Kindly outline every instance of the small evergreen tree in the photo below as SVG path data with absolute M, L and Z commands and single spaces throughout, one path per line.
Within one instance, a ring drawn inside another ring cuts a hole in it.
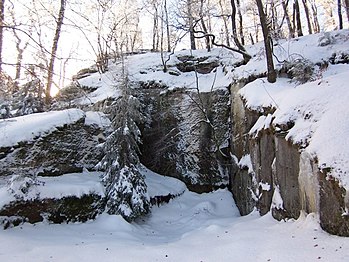
M 142 115 L 140 111 L 141 105 L 138 99 L 131 94 L 127 77 L 124 73 L 123 82 L 121 88 L 122 94 L 113 105 L 111 114 L 113 131 L 108 137 L 105 143 L 105 155 L 101 162 L 102 167 L 106 170 L 102 179 L 105 186 L 107 199 L 106 210 L 109 214 L 120 214 L 129 222 L 144 214 L 148 213 L 150 209 L 150 204 L 144 177 L 139 171 L 138 167 L 140 162 L 138 158 L 140 138 L 141 133 L 137 125 L 142 119 Z

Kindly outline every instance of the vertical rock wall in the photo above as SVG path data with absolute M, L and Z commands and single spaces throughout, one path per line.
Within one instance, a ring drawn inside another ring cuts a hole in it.
M 226 157 L 225 152 L 229 154 L 227 149 L 229 146 L 229 94 L 227 90 L 218 90 L 211 93 L 199 93 L 181 89 L 182 90 L 169 91 L 162 93 L 157 90 L 153 90 L 144 95 L 145 103 L 149 109 L 150 123 L 144 127 L 143 134 L 143 144 L 142 149 L 141 162 L 150 169 L 160 174 L 177 178 L 185 182 L 190 190 L 198 192 L 208 192 L 215 188 L 228 185 L 228 181 L 230 165 L 229 157 Z
M 291 218 L 297 219 L 301 212 L 319 214 L 320 225 L 326 231 L 332 234 L 344 236 L 349 236 L 349 193 L 330 175 L 320 171 L 314 157 L 309 155 L 305 150 L 285 139 L 288 129 L 275 131 L 272 127 L 262 129 L 255 134 L 248 133 L 263 113 L 247 109 L 237 92 L 245 83 L 239 83 L 231 86 L 231 114 L 232 118 L 231 147 L 232 154 L 236 156 L 235 165 L 230 174 L 230 188 L 241 214 L 245 215 L 249 213 L 256 207 L 262 216 L 271 210 L 273 217 L 279 220 Z M 252 171 L 238 162 L 246 155 L 250 155 Z

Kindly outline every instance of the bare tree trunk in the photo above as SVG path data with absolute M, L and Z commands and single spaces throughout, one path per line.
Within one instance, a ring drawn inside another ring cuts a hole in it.
M 200 20 L 202 29 L 204 32 L 206 36 L 208 33 L 207 27 L 206 27 L 203 15 L 203 0 L 201 0 L 200 3 Z M 210 37 L 208 36 L 205 37 L 206 48 L 209 53 L 211 50 Z
M 276 82 L 276 72 L 274 67 L 273 58 L 273 51 L 272 42 L 267 22 L 267 18 L 263 7 L 262 0 L 256 0 L 257 5 L 261 24 L 264 40 L 265 49 L 267 62 L 267 78 L 268 82 L 272 83 Z
M 209 53 L 211 50 L 210 37 L 208 36 L 206 36 L 205 39 L 206 48 Z M 200 18 L 202 28 L 206 35 L 207 33 L 208 35 L 208 31 L 203 18 L 202 16 L 201 19 Z
M 191 48 L 192 50 L 196 50 L 195 35 L 194 30 L 194 19 L 192 13 L 192 0 L 187 0 L 187 7 L 189 23 L 189 30 L 190 42 Z
M 252 45 L 256 44 L 254 42 L 254 40 L 251 32 L 250 34 L 250 40 Z
M 237 0 L 237 10 L 239 18 L 239 30 L 240 40 L 243 47 L 245 44 L 245 40 L 243 32 L 243 19 L 241 11 L 241 7 L 240 0 Z
M 341 0 L 337 0 L 338 10 L 339 25 L 339 29 L 343 29 L 343 19 L 342 14 L 342 10 L 341 6 L 342 8 Z
M 171 52 L 171 39 L 170 32 L 169 19 L 167 5 L 167 0 L 164 0 L 164 5 L 165 19 L 166 27 L 167 43 L 167 52 Z
M 303 36 L 301 21 L 300 10 L 298 0 L 295 0 L 294 5 L 294 12 L 295 16 L 294 18 L 296 21 L 297 36 Z
M 307 0 L 302 0 L 304 8 L 304 9 L 306 16 L 308 26 L 308 30 L 309 34 L 312 34 L 313 32 L 312 30 L 311 19 L 308 5 Z
M 246 50 L 239 40 L 238 36 L 237 35 L 236 18 L 236 9 L 235 0 L 231 0 L 232 14 L 231 13 L 232 31 L 232 36 L 235 43 L 238 49 L 244 52 L 246 52 Z M 244 54 L 244 60 L 247 61 L 251 58 L 250 57 L 246 57 Z
M 45 92 L 45 101 L 48 105 L 51 101 L 51 96 L 50 91 L 51 93 L 51 87 L 53 82 L 54 64 L 58 47 L 58 43 L 63 23 L 65 8 L 66 4 L 66 0 L 61 0 L 60 3 L 60 8 L 58 18 L 56 24 L 56 28 L 55 35 L 53 39 L 53 41 L 50 60 L 48 69 L 47 84 Z
M 289 36 L 292 38 L 296 37 L 295 36 L 294 28 L 292 26 L 290 18 L 288 12 L 288 7 L 287 9 L 288 2 L 288 0 L 286 4 L 285 0 L 282 0 L 281 2 L 284 12 L 285 17 L 287 24 L 289 32 Z
M 222 0 L 219 0 L 219 4 L 222 18 L 224 26 L 224 30 L 226 45 L 229 46 L 230 46 L 230 35 L 228 27 L 228 19 L 224 12 L 225 10 L 225 8 L 223 6 Z
M 314 33 L 319 33 L 320 31 L 320 27 L 317 15 L 317 7 L 315 3 L 312 3 L 311 5 L 313 14 L 314 26 Z M 345 0 L 348 1 L 349 1 L 349 0 Z M 349 21 L 349 16 L 348 19 Z
M 275 8 L 275 4 L 272 0 L 270 3 L 271 15 L 271 19 L 270 17 L 271 22 L 271 26 L 270 30 L 272 30 L 272 33 L 275 38 L 282 38 L 282 34 L 281 29 L 278 24 L 277 15 L 276 6 Z
M 152 51 L 158 51 L 157 39 L 158 29 L 158 10 L 156 4 L 154 4 L 154 8 L 153 21 L 153 26 L 152 47 Z
M 2 74 L 2 67 L 3 59 L 2 55 L 3 43 L 3 32 L 4 20 L 4 14 L 5 0 L 1 0 L 0 3 L 0 78 Z
M 349 21 L 349 0 L 344 0 L 346 13 L 347 15 L 348 23 Z

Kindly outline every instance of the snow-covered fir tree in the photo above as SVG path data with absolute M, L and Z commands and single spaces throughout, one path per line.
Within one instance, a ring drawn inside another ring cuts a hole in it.
M 106 170 L 103 178 L 103 182 L 106 188 L 107 201 L 106 210 L 109 214 L 121 214 L 127 221 L 131 221 L 142 215 L 147 214 L 150 209 L 150 203 L 146 185 L 144 179 L 138 168 L 140 163 L 138 155 L 139 151 L 138 145 L 141 141 L 140 138 L 141 132 L 137 125 L 142 119 L 142 115 L 140 111 L 141 105 L 138 99 L 131 94 L 131 90 L 127 76 L 124 72 L 122 86 L 120 87 L 122 94 L 112 106 L 112 112 L 111 112 L 113 132 L 108 137 L 104 147 L 105 155 L 101 162 L 102 167 Z

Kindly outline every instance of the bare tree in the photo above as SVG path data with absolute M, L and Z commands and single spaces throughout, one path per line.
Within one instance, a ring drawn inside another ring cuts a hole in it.
M 341 0 L 337 0 L 337 7 L 339 23 L 339 29 L 343 29 L 343 24 L 342 9 L 342 5 Z
M 294 3 L 293 7 L 294 19 L 294 26 L 292 27 L 296 28 L 297 34 L 297 36 L 303 36 L 301 21 L 301 17 L 299 4 L 298 0 L 295 0 Z
M 165 24 L 166 28 L 167 42 L 167 52 L 171 52 L 171 44 L 170 27 L 169 16 L 167 4 L 167 0 L 164 0 L 164 6 L 163 4 L 164 14 Z
M 223 3 L 223 0 L 219 0 L 218 4 L 219 4 L 221 15 L 222 21 L 223 19 L 224 30 L 226 45 L 229 46 L 230 46 L 230 32 L 228 28 L 228 19 L 229 15 L 225 13 L 226 8 Z
M 0 3 L 0 77 L 2 74 L 2 69 L 3 57 L 2 53 L 3 45 L 3 35 L 4 29 L 3 31 L 4 25 L 4 16 L 5 0 L 1 0 Z
M 315 2 L 311 2 L 311 6 L 313 17 L 314 29 L 314 33 L 319 33 L 320 31 L 320 26 L 317 15 L 317 7 Z M 349 17 L 348 18 L 349 20 Z
M 232 35 L 234 42 L 238 49 L 244 52 L 243 57 L 244 55 L 244 59 L 246 62 L 250 59 L 249 57 L 244 54 L 246 54 L 246 50 L 244 46 L 241 43 L 238 37 L 237 31 L 236 20 L 236 16 L 237 8 L 236 10 L 235 0 L 231 0 L 232 13 L 231 15 L 232 31 Z
M 349 23 L 349 0 L 344 0 L 345 6 L 344 5 L 346 12 L 348 21 Z
M 199 14 L 199 18 L 203 32 L 205 32 L 205 34 L 208 34 L 208 32 L 204 19 L 204 0 L 200 0 L 200 7 Z M 208 35 L 206 38 L 205 36 L 206 48 L 209 53 L 211 51 L 211 47 L 210 38 Z
M 281 0 L 281 4 L 284 11 L 284 14 L 288 28 L 289 34 L 290 37 L 293 38 L 295 37 L 294 27 L 292 27 L 292 25 L 290 17 L 288 13 L 288 5 L 289 1 L 287 0 L 287 3 L 285 0 Z
M 240 40 L 243 47 L 245 44 L 245 40 L 243 30 L 243 16 L 242 16 L 240 0 L 236 0 L 237 10 L 238 15 L 239 19 L 239 30 Z
M 273 57 L 273 53 L 272 40 L 270 35 L 270 31 L 268 27 L 267 18 L 264 9 L 263 5 L 262 0 L 256 0 L 256 3 L 258 8 L 261 25 L 263 33 L 265 50 L 267 62 L 267 78 L 268 82 L 272 83 L 276 82 L 276 72 L 274 66 Z
M 152 51 L 158 51 L 159 47 L 159 19 L 158 6 L 158 2 L 156 1 L 152 1 L 153 12 L 152 17 L 153 15 L 153 20 L 152 37 Z
M 187 6 L 188 24 L 189 30 L 190 42 L 190 46 L 192 50 L 196 50 L 195 35 L 194 30 L 194 23 L 193 8 L 193 0 L 186 0 L 187 2 Z
M 15 14 L 15 8 L 14 4 L 10 1 L 10 6 L 8 7 L 8 11 L 9 15 L 11 18 L 13 27 L 12 28 L 12 32 L 15 39 L 16 50 L 17 52 L 16 65 L 15 80 L 15 84 L 18 85 L 18 81 L 21 77 L 22 67 L 23 67 L 22 63 L 24 51 L 26 50 L 30 42 L 30 38 L 24 39 L 24 37 L 19 35 L 20 31 L 17 30 L 16 25 L 17 24 Z M 32 30 L 32 25 L 33 21 L 30 21 L 31 25 L 29 26 L 28 33 L 31 34 Z
M 56 23 L 56 27 L 55 34 L 53 40 L 51 54 L 49 65 L 48 69 L 47 84 L 45 92 L 45 101 L 48 105 L 51 101 L 51 88 L 53 81 L 54 68 L 54 64 L 58 47 L 58 43 L 60 36 L 63 23 L 64 16 L 66 4 L 66 0 L 61 0 L 60 3 L 60 8 L 58 16 Z
M 308 30 L 309 34 L 312 34 L 313 33 L 310 14 L 308 3 L 307 0 L 302 0 L 304 8 L 304 9 L 306 16 L 308 26 Z

